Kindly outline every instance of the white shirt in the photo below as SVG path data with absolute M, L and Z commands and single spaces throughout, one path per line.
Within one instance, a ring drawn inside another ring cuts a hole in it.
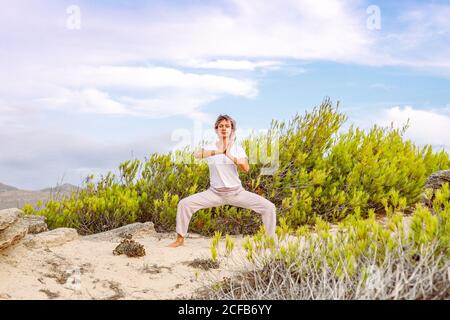
M 220 154 L 206 158 L 209 167 L 210 177 L 210 186 L 214 188 L 231 188 L 236 187 L 241 185 L 241 181 L 238 174 L 237 167 L 231 159 L 224 154 Z M 234 143 L 230 151 L 231 155 L 239 159 L 244 158 L 248 158 L 243 148 L 235 143 Z M 208 150 L 218 150 L 217 146 L 214 143 L 209 145 L 203 146 L 203 149 Z

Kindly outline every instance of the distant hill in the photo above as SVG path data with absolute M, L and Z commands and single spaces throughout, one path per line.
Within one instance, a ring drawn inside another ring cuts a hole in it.
M 0 210 L 3 209 L 16 207 L 17 208 L 21 208 L 27 203 L 31 203 L 36 209 L 36 203 L 40 200 L 44 203 L 51 199 L 60 199 L 68 196 L 74 191 L 82 188 L 71 184 L 67 183 L 54 187 L 46 188 L 39 190 L 35 191 L 21 190 L 17 188 L 4 184 L 0 183 Z
M 80 187 L 68 183 L 64 183 L 64 184 L 53 187 L 45 188 L 38 191 L 45 192 L 61 192 L 65 193 L 75 191 L 78 189 L 80 189 Z
M 1 183 L 0 184 L 0 192 L 9 191 L 17 190 L 19 189 L 14 187 Z

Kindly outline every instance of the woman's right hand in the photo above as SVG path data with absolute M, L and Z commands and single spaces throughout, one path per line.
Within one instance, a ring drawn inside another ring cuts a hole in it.
M 194 154 L 195 158 L 201 159 L 216 155 L 222 153 L 224 153 L 224 151 L 218 150 L 209 150 L 201 149 Z
M 225 153 L 226 149 L 226 145 L 224 145 L 222 141 L 219 143 L 217 154 L 218 153 Z

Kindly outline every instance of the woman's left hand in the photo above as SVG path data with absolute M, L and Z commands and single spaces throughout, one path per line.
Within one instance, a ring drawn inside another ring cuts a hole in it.
M 233 158 L 232 154 L 231 153 L 231 146 L 228 146 L 226 150 L 225 155 L 231 159 Z
M 231 150 L 233 146 L 234 140 L 234 134 L 233 132 L 230 136 L 230 137 L 229 141 L 227 145 L 225 154 L 226 156 L 231 157 Z

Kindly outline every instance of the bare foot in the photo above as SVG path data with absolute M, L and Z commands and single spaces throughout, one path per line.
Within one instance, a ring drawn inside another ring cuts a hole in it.
M 183 242 L 180 242 L 176 241 L 172 243 L 167 246 L 170 247 L 175 248 L 183 245 Z
M 184 238 L 182 236 L 178 235 L 177 236 L 176 241 L 167 246 L 170 247 L 172 247 L 173 248 L 181 246 L 184 244 Z

